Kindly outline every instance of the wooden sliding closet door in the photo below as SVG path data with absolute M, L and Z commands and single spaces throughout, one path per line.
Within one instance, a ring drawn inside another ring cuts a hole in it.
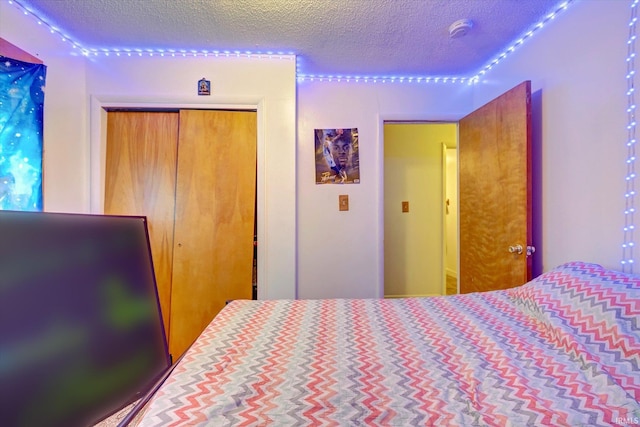
M 176 195 L 173 282 L 171 313 L 170 345 L 178 356 L 183 352 L 230 299 L 252 299 L 252 271 L 256 170 L 256 112 L 237 111 L 186 110 L 180 112 L 180 123 Z
M 153 260 L 170 352 L 174 360 L 181 356 L 229 299 L 252 299 L 253 244 L 256 188 L 256 113 L 252 111 L 185 110 L 178 112 L 149 112 L 121 111 L 108 113 L 105 191 L 105 214 L 147 215 Z
M 178 112 L 109 112 L 107 122 L 107 138 L 104 211 L 106 214 L 129 215 L 147 215 L 150 240 L 159 297 L 166 333 L 170 331 L 170 316 L 171 287 L 176 168 L 177 162 Z

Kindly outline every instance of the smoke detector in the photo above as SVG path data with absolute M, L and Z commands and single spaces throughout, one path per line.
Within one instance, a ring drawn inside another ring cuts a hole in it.
M 449 33 L 451 38 L 459 38 L 465 36 L 469 32 L 473 25 L 472 21 L 468 19 L 460 19 L 451 24 L 449 28 Z

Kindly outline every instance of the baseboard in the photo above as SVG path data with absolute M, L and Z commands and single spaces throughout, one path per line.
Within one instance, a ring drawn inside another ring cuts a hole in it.
M 388 299 L 399 298 L 417 298 L 428 297 L 443 296 L 440 294 L 408 294 L 406 295 L 384 295 L 384 298 Z

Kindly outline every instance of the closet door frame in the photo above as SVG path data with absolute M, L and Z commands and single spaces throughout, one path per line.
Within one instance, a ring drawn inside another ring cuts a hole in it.
M 257 241 L 261 243 L 257 245 L 257 299 L 265 299 L 267 294 L 266 271 L 267 260 L 266 245 L 266 182 L 264 169 L 265 165 L 264 102 L 262 97 L 223 98 L 207 97 L 207 102 L 194 103 L 192 99 L 188 100 L 180 99 L 159 99 L 147 98 L 133 99 L 122 96 L 104 96 L 92 95 L 90 101 L 90 148 L 89 153 L 90 213 L 99 214 L 104 213 L 105 173 L 106 167 L 107 129 L 107 109 L 120 108 L 133 110 L 138 109 L 167 109 L 176 110 L 185 109 L 232 110 L 255 110 L 257 122 L 256 158 L 257 162 L 256 185 L 256 211 Z

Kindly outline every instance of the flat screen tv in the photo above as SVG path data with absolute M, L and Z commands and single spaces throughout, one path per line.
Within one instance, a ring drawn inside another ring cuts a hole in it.
M 158 298 L 145 217 L 0 211 L 0 424 L 4 426 L 79 426 L 90 426 L 144 396 L 171 366 Z

